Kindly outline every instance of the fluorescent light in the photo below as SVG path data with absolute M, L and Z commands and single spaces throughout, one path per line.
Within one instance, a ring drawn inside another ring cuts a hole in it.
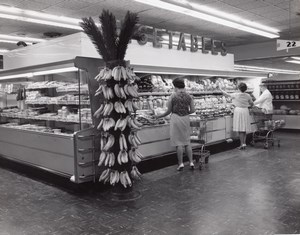
M 263 67 L 250 66 L 244 65 L 234 65 L 234 69 L 236 70 L 243 71 L 263 72 L 270 73 L 275 73 L 292 74 L 300 74 L 300 71 L 294 70 L 290 70 L 278 69 Z
M 4 76 L 0 77 L 0 80 L 10 79 L 17 78 L 28 78 L 33 76 L 33 73 L 22 73 L 24 74 L 20 74 L 12 75 Z
M 277 33 L 281 30 L 267 26 L 251 21 L 241 18 L 237 16 L 220 11 L 203 5 L 200 5 L 196 3 L 190 3 L 187 5 L 189 5 L 193 8 L 207 13 L 210 14 L 212 14 L 218 17 L 220 17 L 228 19 L 244 25 L 255 27 L 255 28 L 264 30 L 270 32 Z
M 265 31 L 257 28 L 255 28 L 235 22 L 220 18 L 221 17 L 214 16 L 210 14 L 202 13 L 201 12 L 189 9 L 188 8 L 179 6 L 159 0 L 134 0 L 134 1 L 160 8 L 162 9 L 171 11 L 190 16 L 207 21 L 218 24 L 234 28 L 240 30 L 255 34 L 266 37 L 271 38 L 275 38 L 279 37 L 279 35 L 274 33 Z
M 10 50 L 4 49 L 0 49 L 0 53 L 5 53 L 9 51 Z
M 0 76 L 0 80 L 8 79 L 19 78 L 27 78 L 35 76 L 47 75 L 51 74 L 55 74 L 69 72 L 73 72 L 78 71 L 78 68 L 74 67 L 69 67 L 65 68 L 55 69 L 42 71 L 26 73 L 12 75 L 4 76 Z
M 70 67 L 66 68 L 56 69 L 43 71 L 33 72 L 33 76 L 47 75 L 52 74 L 60 73 L 71 72 L 78 71 L 78 68 L 74 67 Z
M 14 36 L 8 35 L 0 34 L 0 40 L 13 41 L 19 42 L 20 41 L 29 42 L 33 43 L 34 42 L 43 42 L 47 40 L 38 38 L 26 37 Z
M 300 57 L 293 57 L 295 56 L 291 57 L 291 59 L 298 60 L 300 60 Z
M 13 7 L 1 6 L 0 7 L 0 18 L 3 18 L 17 20 L 28 22 L 41 24 L 60 27 L 67 28 L 69 28 L 77 30 L 82 30 L 82 29 L 79 25 L 80 19 L 77 19 L 73 18 L 54 15 L 28 10 Z
M 300 60 L 288 60 L 285 62 L 291 63 L 300 64 Z

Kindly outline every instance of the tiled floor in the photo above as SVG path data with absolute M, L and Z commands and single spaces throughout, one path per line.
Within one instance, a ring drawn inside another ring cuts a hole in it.
M 208 235 L 217 234 L 226 235 L 245 234 L 254 235 L 283 233 L 292 234 L 300 233 L 300 134 L 281 134 L 282 138 L 280 150 L 276 147 L 265 151 L 261 145 L 254 148 L 249 147 L 246 151 L 232 150 L 211 156 L 208 166 L 201 171 L 196 170 L 192 172 L 186 167 L 183 172 L 175 172 L 176 165 L 145 174 L 143 181 L 135 184 L 134 189 L 140 192 L 142 197 L 134 201 L 124 202 L 115 202 L 107 199 L 110 194 L 106 192 L 96 192 L 80 193 L 62 189 L 24 176 L 7 169 L 0 168 L 0 235 L 22 235 L 59 234 L 64 235 L 135 234 L 151 234 L 155 235 L 166 234 Z

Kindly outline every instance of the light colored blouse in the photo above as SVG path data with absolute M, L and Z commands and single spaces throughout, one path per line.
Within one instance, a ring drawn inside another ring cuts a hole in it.
M 238 92 L 236 93 L 230 94 L 230 95 L 232 99 L 233 104 L 237 107 L 242 108 L 246 108 L 250 107 L 253 103 L 251 96 L 247 93 Z
M 266 114 L 271 114 L 273 111 L 273 106 L 272 102 L 273 98 L 272 95 L 269 90 L 266 89 L 260 96 L 257 100 L 255 100 L 254 104 L 260 108 L 262 108 Z

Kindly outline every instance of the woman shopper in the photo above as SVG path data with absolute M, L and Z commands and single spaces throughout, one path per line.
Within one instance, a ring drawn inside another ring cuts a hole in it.
M 175 92 L 170 96 L 167 106 L 167 111 L 164 113 L 155 117 L 159 118 L 164 117 L 171 114 L 170 125 L 170 137 L 171 145 L 176 147 L 178 162 L 178 166 L 177 170 L 179 171 L 183 170 L 184 166 L 183 161 L 183 154 L 184 148 L 189 160 L 190 169 L 194 169 L 193 157 L 192 150 L 190 142 L 190 121 L 189 114 L 195 112 L 194 103 L 193 99 L 185 90 L 185 86 L 184 79 L 180 78 L 173 79 L 173 84 L 175 88 Z
M 247 132 L 251 132 L 251 125 L 250 116 L 248 108 L 253 106 L 253 102 L 251 96 L 244 92 L 248 89 L 246 84 L 241 82 L 238 86 L 239 91 L 235 93 L 231 94 L 229 94 L 225 91 L 221 90 L 224 95 L 232 98 L 232 101 L 235 107 L 234 109 L 233 120 L 233 131 L 238 132 L 239 134 L 240 142 L 240 146 L 237 148 L 243 150 L 246 148 L 246 136 Z

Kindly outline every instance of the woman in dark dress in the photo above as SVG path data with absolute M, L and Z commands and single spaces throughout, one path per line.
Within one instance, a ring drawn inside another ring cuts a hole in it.
M 184 167 L 183 160 L 183 152 L 185 148 L 185 150 L 189 160 L 190 165 L 190 169 L 194 169 L 193 157 L 192 150 L 190 142 L 190 130 L 191 132 L 189 114 L 195 112 L 194 103 L 193 99 L 185 90 L 185 86 L 184 79 L 180 78 L 176 78 L 178 79 L 174 79 L 173 84 L 175 88 L 175 92 L 170 96 L 168 103 L 168 108 L 166 112 L 162 114 L 157 116 L 157 119 L 171 114 L 170 125 L 170 137 L 171 145 L 176 147 L 178 162 L 178 166 L 177 170 L 181 171 Z

